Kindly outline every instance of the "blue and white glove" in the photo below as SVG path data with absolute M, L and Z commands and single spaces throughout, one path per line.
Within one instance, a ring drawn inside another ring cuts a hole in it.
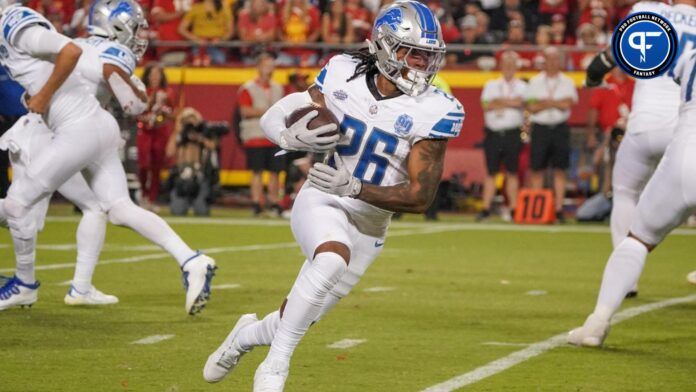
M 318 162 L 309 170 L 308 178 L 310 185 L 324 192 L 342 197 L 345 196 L 356 198 L 360 193 L 362 189 L 362 182 L 353 176 L 345 167 L 339 155 L 334 152 L 334 159 L 336 163 L 336 169 L 324 163 Z

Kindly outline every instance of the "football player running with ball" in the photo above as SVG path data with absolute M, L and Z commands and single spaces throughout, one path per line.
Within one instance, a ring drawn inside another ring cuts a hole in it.
M 427 7 L 416 1 L 401 1 L 383 9 L 377 17 L 366 49 L 333 57 L 321 71 L 307 92 L 291 94 L 272 106 L 260 120 L 269 139 L 285 149 L 318 152 L 334 151 L 327 163 L 316 163 L 309 173 L 308 180 L 298 195 L 292 213 L 290 228 L 307 259 L 281 308 L 258 321 L 255 314 L 243 315 L 220 347 L 209 357 L 204 369 L 204 378 L 211 383 L 219 381 L 235 367 L 241 356 L 259 345 L 271 345 L 269 354 L 257 369 L 254 380 L 254 391 L 282 391 L 288 374 L 291 355 L 311 324 L 317 321 L 354 287 L 383 248 L 388 226 L 393 212 L 423 213 L 432 202 L 441 178 L 447 141 L 459 135 L 464 118 L 464 108 L 455 98 L 431 86 L 431 81 L 443 63 L 445 47 L 438 21 Z M 315 103 L 329 109 L 340 122 L 340 136 L 334 133 L 336 124 L 326 124 L 314 129 L 307 129 L 307 123 L 318 114 L 314 110 L 287 128 L 285 121 L 296 110 Z

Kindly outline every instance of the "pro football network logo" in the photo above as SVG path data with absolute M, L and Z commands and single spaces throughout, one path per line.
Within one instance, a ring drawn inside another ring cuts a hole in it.
M 638 12 L 628 16 L 617 26 L 612 37 L 612 48 L 616 63 L 628 74 L 636 78 L 647 79 L 659 76 L 671 67 L 678 49 L 678 40 L 676 31 L 667 19 L 657 14 L 650 12 Z

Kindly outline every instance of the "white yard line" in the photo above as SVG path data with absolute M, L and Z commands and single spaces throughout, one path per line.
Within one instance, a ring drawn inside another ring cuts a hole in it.
M 516 343 L 504 342 L 488 341 L 490 342 L 485 342 L 481 343 L 482 345 L 495 346 L 503 346 L 522 347 L 526 347 L 530 345 L 530 343 Z
M 389 227 L 396 229 L 403 228 L 450 228 L 454 230 L 469 231 L 496 231 L 519 232 L 566 233 L 609 233 L 609 227 L 602 225 L 570 225 L 566 226 L 554 225 L 519 225 L 499 223 L 500 224 L 460 223 L 405 222 L 394 221 Z M 282 220 L 271 220 L 236 218 L 205 218 L 183 217 L 166 217 L 166 221 L 173 224 L 239 226 L 288 226 L 290 221 Z M 46 219 L 50 222 L 79 222 L 80 216 L 53 216 Z M 679 235 L 696 236 L 696 229 L 681 228 L 673 231 L 669 235 Z
M 328 348 L 339 349 L 344 349 L 351 348 L 366 342 L 368 340 L 364 339 L 344 339 L 333 343 L 329 345 L 327 345 Z
M 212 284 L 211 289 L 216 290 L 233 289 L 240 288 L 241 286 L 241 284 L 237 284 L 233 283 L 234 284 L 223 284 L 213 285 Z
M 211 248 L 202 250 L 207 254 L 229 253 L 233 252 L 256 251 L 295 248 L 299 246 L 294 242 L 285 242 L 283 243 L 260 244 Z M 162 259 L 171 257 L 168 253 L 162 252 L 142 255 L 123 258 L 100 260 L 98 265 L 102 266 L 112 264 L 137 263 L 144 261 Z M 437 227 L 425 228 L 422 230 L 412 230 L 396 233 L 389 237 L 394 237 L 431 234 L 452 231 L 457 231 L 460 229 L 453 227 Z M 75 262 L 66 263 L 42 265 L 36 266 L 35 270 L 57 270 L 74 268 Z M 0 269 L 0 273 L 10 273 L 15 271 L 15 268 Z
M 171 339 L 176 335 L 170 334 L 167 334 L 163 335 L 152 335 L 130 343 L 132 344 L 145 345 L 147 345 L 154 344 L 163 341 Z
M 532 296 L 542 296 L 548 294 L 548 292 L 544 290 L 530 290 L 525 293 L 525 295 Z
M 506 356 L 475 369 L 469 372 L 455 377 L 442 383 L 432 386 L 423 390 L 423 392 L 449 392 L 477 382 L 497 374 L 557 347 L 566 344 L 567 331 L 543 341 L 531 344 L 526 348 L 512 353 Z M 696 294 L 688 296 L 670 299 L 653 303 L 626 309 L 616 314 L 612 320 L 612 324 L 616 324 L 645 313 L 661 309 L 667 307 L 686 303 L 696 301 Z
M 386 292 L 393 291 L 396 289 L 393 287 L 370 287 L 372 288 L 367 288 L 362 291 L 366 292 Z

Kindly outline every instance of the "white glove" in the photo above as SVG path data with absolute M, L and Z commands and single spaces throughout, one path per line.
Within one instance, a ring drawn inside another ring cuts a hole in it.
M 340 138 L 340 134 L 337 133 L 329 136 L 319 136 L 325 133 L 335 131 L 338 127 L 334 124 L 327 124 L 311 130 L 307 128 L 309 122 L 318 115 L 317 111 L 313 110 L 285 130 L 281 131 L 279 144 L 282 149 L 287 150 L 296 150 L 312 152 L 327 152 L 335 148 Z
M 362 189 L 362 182 L 351 174 L 344 166 L 342 160 L 338 154 L 334 152 L 334 159 L 336 164 L 336 168 L 320 162 L 315 163 L 313 167 L 309 170 L 308 178 L 311 186 L 327 193 L 343 197 L 344 196 L 355 198 L 359 195 Z

